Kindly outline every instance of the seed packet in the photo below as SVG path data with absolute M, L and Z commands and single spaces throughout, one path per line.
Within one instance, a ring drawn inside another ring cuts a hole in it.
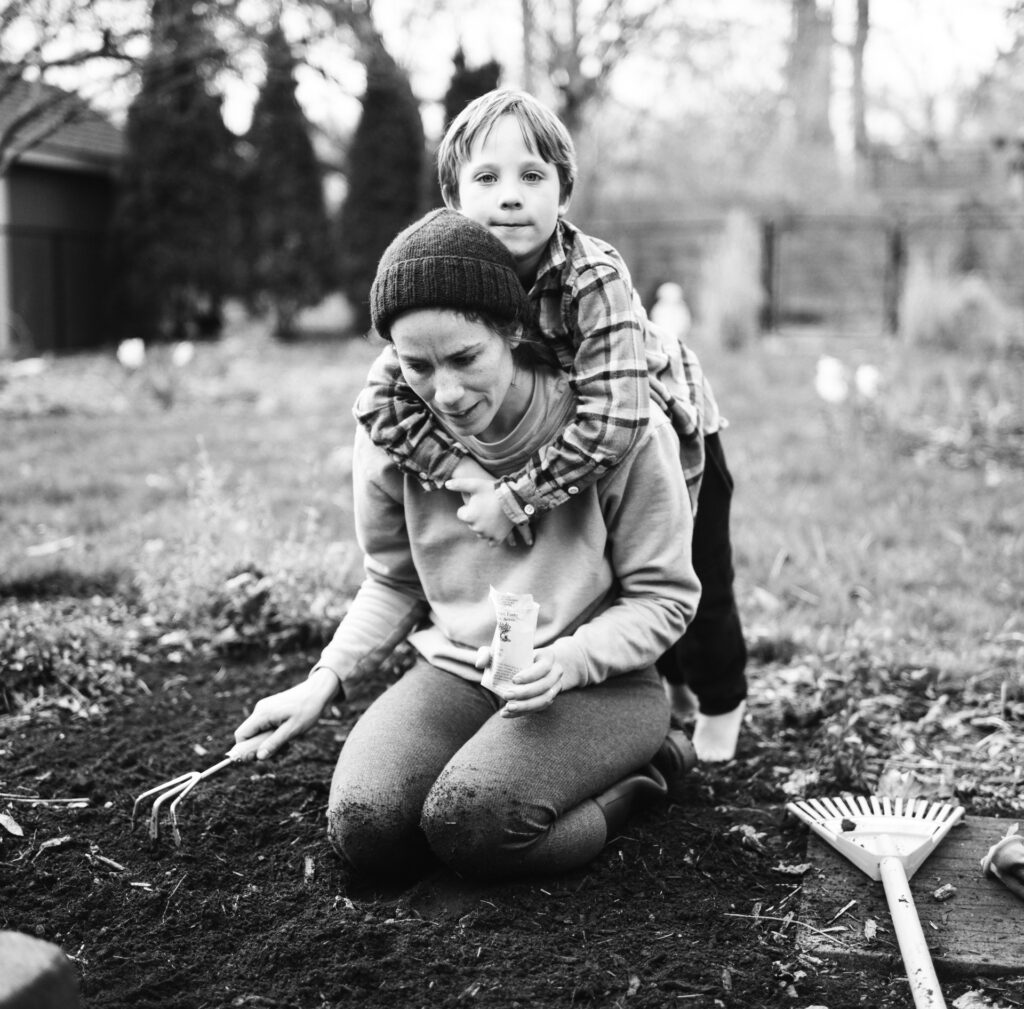
M 522 594 L 500 592 L 492 586 L 489 595 L 496 614 L 496 625 L 491 647 L 491 663 L 483 675 L 482 684 L 485 688 L 505 698 L 512 679 L 519 671 L 532 663 L 535 634 L 539 607 L 530 593 Z

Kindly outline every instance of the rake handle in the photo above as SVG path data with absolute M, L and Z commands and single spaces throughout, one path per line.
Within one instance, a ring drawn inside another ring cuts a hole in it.
M 895 856 L 885 856 L 880 859 L 879 870 L 892 920 L 914 1001 L 915 1009 L 946 1009 L 946 1003 L 942 994 L 929 950 L 912 895 L 904 866 L 900 858 Z

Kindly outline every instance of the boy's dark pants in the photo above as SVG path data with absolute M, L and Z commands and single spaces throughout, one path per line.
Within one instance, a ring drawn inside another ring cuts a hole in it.
M 730 536 L 730 508 L 733 486 L 718 433 L 705 437 L 705 469 L 699 493 L 693 536 L 693 564 L 702 586 L 702 594 L 695 617 L 685 634 L 656 664 L 659 673 L 671 684 L 685 684 L 697 695 L 700 711 L 707 715 L 723 714 L 734 709 L 747 696 L 746 671 L 747 651 L 733 588 L 734 574 Z

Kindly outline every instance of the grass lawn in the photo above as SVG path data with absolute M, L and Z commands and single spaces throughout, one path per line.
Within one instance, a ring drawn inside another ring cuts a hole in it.
M 931 665 L 956 673 L 983 675 L 1014 660 L 1019 673 L 1024 649 L 1024 361 L 983 364 L 933 357 L 923 350 L 909 355 L 885 341 L 860 345 L 848 339 L 775 338 L 749 354 L 704 357 L 731 425 L 726 434 L 730 463 L 738 484 L 734 517 L 737 576 L 749 625 L 824 653 L 861 642 L 869 649 L 884 650 L 900 663 Z M 869 363 L 882 371 L 882 387 L 873 401 L 852 395 L 841 406 L 823 402 L 814 389 L 815 363 L 821 354 L 834 355 L 850 366 Z M 949 382 L 962 391 L 961 404 L 941 394 Z M 972 380 L 978 387 L 973 395 L 964 391 Z
M 232 549 L 248 537 L 256 551 L 263 536 L 277 540 L 307 527 L 312 509 L 322 513 L 327 538 L 349 537 L 348 464 L 353 424 L 350 408 L 376 350 L 363 340 L 284 347 L 264 338 L 262 332 L 249 327 L 219 345 L 201 346 L 189 367 L 171 371 L 178 387 L 171 407 L 165 409 L 151 393 L 148 373 L 125 373 L 111 357 L 86 356 L 57 360 L 48 373 L 30 381 L 43 389 L 39 396 L 15 395 L 10 383 L 0 445 L 0 464 L 5 475 L 0 495 L 0 569 L 5 583 L 44 578 L 53 571 L 135 573 L 142 554 L 193 540 L 197 524 L 212 516 L 197 513 L 201 507 L 214 508 L 213 489 L 235 516 L 223 516 Z M 4 407 L 4 390 L 0 388 L 0 417 Z
M 862 650 L 897 666 L 918 666 L 1020 688 L 1024 635 L 1024 363 L 1019 358 L 982 362 L 901 349 L 893 343 L 822 336 L 772 337 L 741 353 L 696 345 L 730 424 L 723 438 L 737 486 L 733 518 L 738 591 L 749 636 L 755 648 L 819 655 Z M 363 340 L 277 345 L 254 323 L 241 323 L 220 344 L 199 346 L 194 361 L 178 369 L 158 349 L 140 372 L 128 373 L 108 354 L 58 360 L 40 377 L 10 379 L 0 389 L 0 599 L 61 594 L 136 594 L 160 627 L 195 628 L 221 606 L 224 582 L 240 570 L 271 578 L 280 609 L 336 612 L 360 575 L 351 529 L 350 482 L 351 405 L 376 349 Z M 815 363 L 826 353 L 850 368 L 869 363 L 882 373 L 878 396 L 828 403 L 815 391 Z

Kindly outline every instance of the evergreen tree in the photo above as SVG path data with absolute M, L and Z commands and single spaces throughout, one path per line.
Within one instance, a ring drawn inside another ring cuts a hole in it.
M 380 255 L 399 230 L 416 218 L 422 209 L 421 184 L 425 158 L 425 141 L 420 111 L 407 77 L 377 40 L 366 56 L 367 81 L 362 111 L 349 151 L 347 175 L 348 192 L 339 217 L 340 276 L 342 289 L 354 309 L 356 325 L 365 331 L 369 326 L 368 294 Z
M 297 99 L 295 76 L 296 60 L 280 27 L 274 26 L 265 42 L 267 75 L 257 101 L 247 139 L 252 158 L 245 185 L 248 279 L 249 294 L 274 311 L 276 336 L 291 337 L 296 311 L 321 301 L 336 277 L 320 167 L 310 138 L 308 124 Z
M 454 72 L 443 101 L 444 111 L 444 128 L 446 129 L 463 108 L 476 98 L 498 87 L 501 74 L 501 65 L 493 60 L 474 68 L 467 67 L 465 55 L 460 45 L 453 58 Z M 435 171 L 432 171 L 432 176 L 428 183 L 428 190 L 431 194 L 433 203 L 438 206 L 442 205 L 443 201 Z
M 154 340 L 214 335 L 219 330 L 221 302 L 230 288 L 238 172 L 235 139 L 222 122 L 220 99 L 212 91 L 211 82 L 223 59 L 206 22 L 217 6 L 191 0 L 154 0 L 151 10 L 151 47 L 142 69 L 140 91 L 129 109 L 125 133 L 126 152 L 114 227 L 121 287 L 121 313 L 130 332 Z
M 474 68 L 467 67 L 465 55 L 460 45 L 453 58 L 454 72 L 444 99 L 445 129 L 463 109 L 473 100 L 498 87 L 501 74 L 501 65 L 493 60 Z

